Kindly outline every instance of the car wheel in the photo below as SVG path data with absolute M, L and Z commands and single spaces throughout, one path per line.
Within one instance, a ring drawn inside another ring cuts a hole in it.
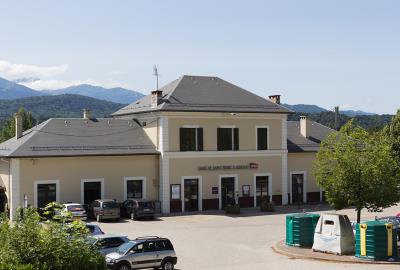
M 130 265 L 127 263 L 122 263 L 118 265 L 117 269 L 120 270 L 127 270 L 131 269 Z
M 97 222 L 101 222 L 101 217 L 102 216 L 98 215 L 96 217 Z
M 167 261 L 163 263 L 162 268 L 164 270 L 172 270 L 174 269 L 174 265 L 171 261 Z

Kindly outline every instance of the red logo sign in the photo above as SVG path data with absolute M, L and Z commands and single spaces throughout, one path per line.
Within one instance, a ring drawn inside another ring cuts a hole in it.
M 249 164 L 250 169 L 258 169 L 258 164 L 253 162 Z

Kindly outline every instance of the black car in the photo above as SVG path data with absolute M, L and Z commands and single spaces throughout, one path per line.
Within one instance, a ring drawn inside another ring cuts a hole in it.
M 121 216 L 126 218 L 135 219 L 144 217 L 155 218 L 155 217 L 157 213 L 156 209 L 157 207 L 157 202 L 155 201 L 150 200 L 134 199 L 127 199 L 122 203 L 120 208 Z

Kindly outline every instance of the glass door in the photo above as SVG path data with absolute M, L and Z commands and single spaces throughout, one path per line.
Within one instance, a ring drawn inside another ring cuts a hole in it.
M 302 174 L 292 174 L 292 204 L 299 204 L 303 202 L 304 183 L 304 175 Z
M 260 206 L 262 198 L 263 197 L 268 195 L 268 176 L 257 176 L 256 179 L 256 205 L 257 207 Z
M 198 195 L 199 197 L 198 190 L 199 192 L 198 184 L 198 179 L 185 179 L 184 182 L 184 195 L 185 211 L 198 211 L 199 200 Z
M 235 178 L 231 177 L 226 177 L 221 179 L 221 205 L 222 209 L 225 209 L 226 205 L 230 204 L 233 205 L 235 204 Z

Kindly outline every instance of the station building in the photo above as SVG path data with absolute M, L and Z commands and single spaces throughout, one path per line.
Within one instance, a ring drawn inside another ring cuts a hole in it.
M 115 199 L 119 201 L 129 198 L 160 200 L 163 214 L 174 212 L 188 212 L 221 209 L 227 204 L 237 202 L 242 207 L 257 207 L 262 196 L 268 196 L 275 204 L 280 205 L 321 201 L 323 195 L 312 174 L 312 166 L 321 141 L 334 130 L 303 117 L 298 121 L 288 121 L 287 116 L 292 112 L 280 104 L 280 95 L 263 98 L 217 77 L 193 76 L 185 75 L 116 112 L 109 118 L 92 118 L 86 109 L 83 118 L 62 118 L 50 119 L 22 133 L 21 119 L 16 118 L 16 136 L 0 145 L 0 198 L 0 208 L 9 208 L 12 217 L 17 208 L 24 205 L 40 207 L 51 201 L 88 203 L 99 198 Z

